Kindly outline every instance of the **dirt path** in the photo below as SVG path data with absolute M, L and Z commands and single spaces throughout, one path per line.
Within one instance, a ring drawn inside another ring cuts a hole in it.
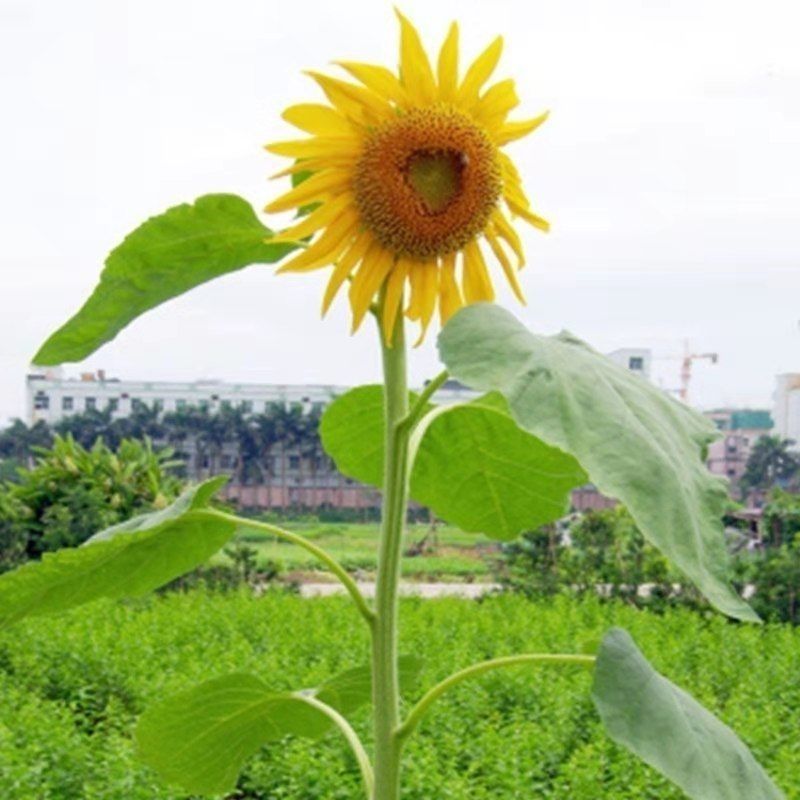
M 417 596 L 425 598 L 454 597 L 469 599 L 475 599 L 499 589 L 501 585 L 494 583 L 463 583 L 441 582 L 436 583 L 404 582 L 400 584 L 400 595 L 405 596 Z M 309 598 L 344 594 L 344 587 L 337 583 L 302 583 L 299 588 L 301 596 Z M 359 582 L 358 587 L 365 597 L 372 598 L 375 594 L 375 582 Z

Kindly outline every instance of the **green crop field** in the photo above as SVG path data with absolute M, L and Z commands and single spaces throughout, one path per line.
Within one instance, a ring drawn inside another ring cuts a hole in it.
M 429 537 L 427 551 L 403 560 L 403 575 L 409 579 L 442 581 L 471 579 L 489 580 L 490 561 L 497 558 L 498 544 L 481 535 L 465 533 L 453 527 L 438 526 L 433 541 Z M 329 523 L 288 521 L 280 523 L 281 527 L 299 533 L 327 551 L 351 571 L 359 571 L 368 576 L 376 569 L 379 532 L 377 523 Z M 320 566 L 307 551 L 259 531 L 249 531 L 239 537 L 239 541 L 245 542 L 257 551 L 257 562 L 261 567 L 273 561 L 285 572 L 311 572 Z M 424 538 L 431 528 L 425 524 L 409 525 L 405 546 L 406 551 Z
M 368 660 L 368 642 L 362 625 L 346 599 L 304 600 L 284 592 L 215 594 L 197 590 L 158 596 L 137 603 L 93 605 L 58 618 L 38 618 L 5 630 L 0 636 L 0 797 L 26 800 L 188 800 L 187 795 L 163 787 L 135 761 L 130 734 L 138 714 L 153 701 L 216 675 L 250 670 L 274 688 L 311 687 L 333 673 Z M 559 598 L 539 605 L 514 596 L 493 596 L 478 603 L 461 600 L 404 600 L 402 606 L 402 649 L 427 659 L 415 697 L 429 684 L 474 661 L 513 652 L 573 650 L 591 645 L 612 623 L 628 627 L 651 662 L 739 731 L 791 800 L 800 799 L 800 628 L 736 625 L 720 617 L 677 610 L 660 617 L 619 605 Z M 676 800 L 682 796 L 650 769 L 605 739 L 588 696 L 590 675 L 579 669 L 518 667 L 463 685 L 441 700 L 407 749 L 405 800 L 549 800 Z M 249 763 L 233 798 L 271 800 L 351 800 L 359 795 L 357 770 L 346 746 L 332 733 L 319 742 L 287 741 L 267 747 Z M 356 728 L 367 736 L 367 709 L 355 716 Z

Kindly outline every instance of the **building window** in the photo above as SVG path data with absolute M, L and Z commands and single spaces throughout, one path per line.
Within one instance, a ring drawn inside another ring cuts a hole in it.
M 321 413 L 325 407 L 325 403 L 317 401 L 312 404 L 312 411 L 315 413 Z
M 643 371 L 644 367 L 644 358 L 639 356 L 633 356 L 629 358 L 629 369 L 633 371 Z
M 158 413 L 164 410 L 164 399 L 154 399 L 152 403 L 152 407 L 154 411 Z
M 231 409 L 231 401 L 229 400 L 222 400 L 220 404 L 220 409 L 226 411 L 230 411 Z
M 34 399 L 34 410 L 48 410 L 50 406 L 50 401 L 49 396 L 45 393 L 40 391 L 35 394 Z
M 289 470 L 300 470 L 300 457 L 296 455 L 289 455 Z
M 133 398 L 131 401 L 131 408 L 133 412 L 141 412 L 145 410 L 145 405 L 143 401 L 139 398 Z
M 187 407 L 187 401 L 184 399 L 177 399 L 175 402 L 175 406 L 177 410 L 185 410 Z
M 61 405 L 63 411 L 72 411 L 74 407 L 74 398 L 70 396 L 63 396 Z
M 109 412 L 114 413 L 119 410 L 119 398 L 113 397 L 108 399 L 107 404 L 107 408 Z
M 201 400 L 198 404 L 199 409 L 204 412 L 210 410 L 210 401 L 208 400 Z
M 97 409 L 97 399 L 94 397 L 86 397 L 84 406 L 86 411 L 93 411 Z
M 240 402 L 240 409 L 242 413 L 249 414 L 253 412 L 253 402 L 248 400 Z

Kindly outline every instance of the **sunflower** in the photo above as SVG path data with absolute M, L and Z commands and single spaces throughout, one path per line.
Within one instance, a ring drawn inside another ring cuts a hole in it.
M 294 159 L 294 164 L 274 177 L 311 175 L 265 208 L 267 212 L 314 209 L 271 241 L 306 241 L 309 245 L 279 269 L 283 272 L 305 272 L 333 265 L 323 301 L 323 315 L 347 280 L 355 332 L 378 296 L 382 298 L 378 312 L 388 344 L 399 312 L 421 324 L 420 342 L 438 306 L 442 323 L 465 304 L 494 300 L 494 290 L 487 266 L 486 245 L 500 265 L 515 295 L 525 303 L 516 273 L 524 264 L 523 247 L 511 220 L 518 217 L 546 232 L 548 223 L 532 212 L 517 170 L 501 147 L 534 131 L 547 119 L 547 113 L 525 121 L 508 121 L 508 115 L 519 103 L 512 80 L 503 80 L 485 88 L 500 59 L 503 41 L 499 36 L 477 58 L 459 81 L 459 36 L 456 22 L 449 29 L 434 72 L 414 26 L 400 12 L 400 75 L 384 67 L 354 62 L 337 62 L 357 83 L 309 71 L 331 104 L 299 104 L 286 109 L 282 118 L 311 137 L 266 145 L 269 152 Z

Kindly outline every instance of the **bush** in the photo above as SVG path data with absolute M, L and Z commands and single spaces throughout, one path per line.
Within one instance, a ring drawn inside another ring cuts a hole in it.
M 277 690 L 307 687 L 369 658 L 369 640 L 346 597 L 306 600 L 273 590 L 258 598 L 247 590 L 217 594 L 202 590 L 154 596 L 135 603 L 101 603 L 62 616 L 26 621 L 0 634 L 0 796 L 22 800 L 186 800 L 187 794 L 163 786 L 135 760 L 131 732 L 139 713 L 154 701 L 215 676 L 233 672 L 254 672 Z M 517 652 L 576 651 L 597 640 L 611 624 L 627 627 L 654 665 L 739 731 L 791 800 L 800 800 L 797 719 L 800 712 L 797 665 L 800 660 L 800 629 L 772 625 L 744 626 L 674 608 L 657 617 L 619 602 L 557 597 L 534 603 L 521 596 L 505 595 L 474 601 L 403 599 L 401 615 L 405 647 L 425 660 L 423 675 L 409 702 L 454 670 L 485 658 Z M 487 675 L 444 695 L 408 746 L 406 800 L 486 800 L 522 798 L 553 800 L 596 800 L 600 798 L 679 800 L 683 795 L 642 762 L 607 740 L 589 698 L 590 674 L 579 669 L 521 667 Z M 231 800 L 350 800 L 360 792 L 358 772 L 347 746 L 333 733 L 317 742 L 290 739 L 270 745 L 249 762 Z M 359 733 L 366 734 L 370 722 L 366 708 L 353 719 Z
M 20 469 L 17 482 L 0 484 L 0 568 L 9 569 L 27 558 L 37 558 L 45 551 L 79 545 L 96 532 L 141 513 L 166 506 L 176 497 L 181 483 L 169 473 L 171 451 L 154 452 L 149 442 L 124 440 L 115 453 L 100 440 L 88 451 L 69 437 L 56 437 L 52 449 L 40 449 L 33 469 Z
M 675 583 L 681 581 L 658 550 L 647 543 L 625 508 L 618 506 L 613 508 L 587 512 L 574 518 L 564 530 L 552 525 L 525 534 L 519 542 L 504 546 L 497 572 L 501 582 L 510 590 L 533 596 L 546 596 L 563 592 L 571 592 L 622 598 L 636 605 L 658 607 L 679 601 L 692 604 L 700 602 L 694 590 L 677 591 Z M 647 592 L 639 592 L 639 588 L 646 585 Z

